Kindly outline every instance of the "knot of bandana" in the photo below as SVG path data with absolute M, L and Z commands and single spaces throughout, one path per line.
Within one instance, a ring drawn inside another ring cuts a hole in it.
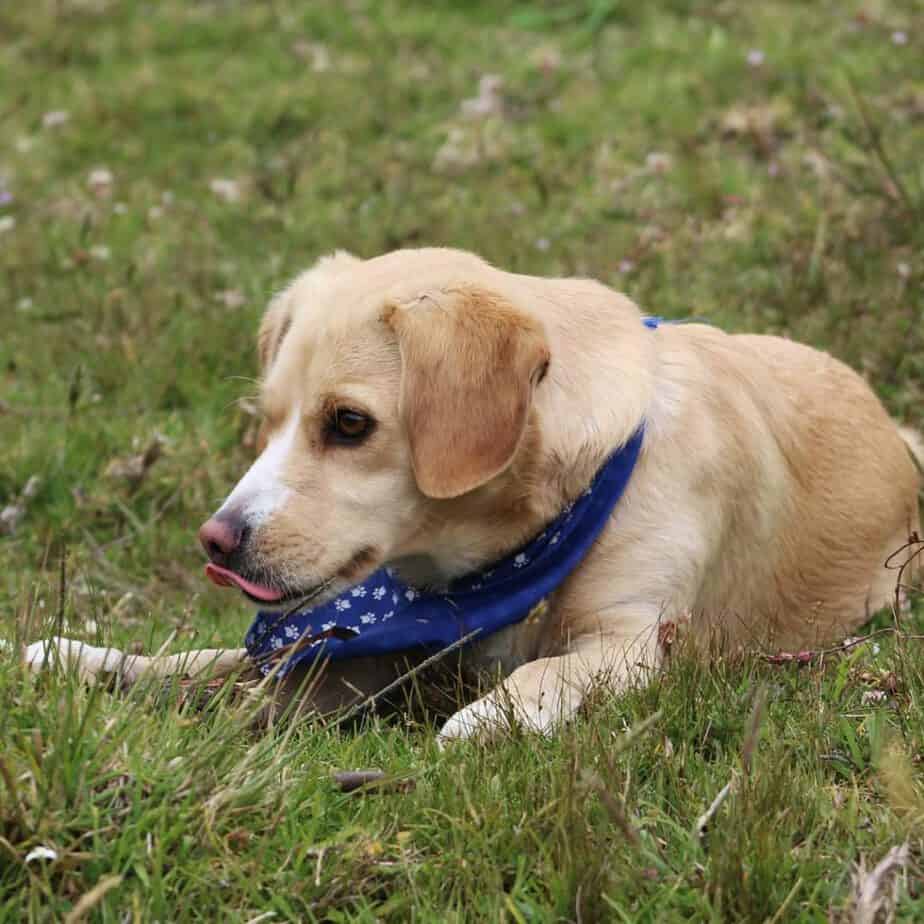
M 452 581 L 444 591 L 422 590 L 403 583 L 390 568 L 384 568 L 320 606 L 293 613 L 260 612 L 246 635 L 245 645 L 253 661 L 265 675 L 272 671 L 281 678 L 295 665 L 322 657 L 334 660 L 419 649 L 442 650 L 470 636 L 480 639 L 521 620 L 560 586 L 582 560 L 602 530 L 628 485 L 643 443 L 643 427 L 630 440 L 610 457 L 598 472 L 590 486 L 533 540 L 488 568 Z

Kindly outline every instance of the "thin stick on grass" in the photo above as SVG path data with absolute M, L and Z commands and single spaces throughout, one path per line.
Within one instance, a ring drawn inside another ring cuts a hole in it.
M 777 910 L 767 924 L 776 924 L 783 919 L 784 914 L 801 887 L 804 879 L 800 876 Z
M 753 754 L 756 749 L 767 696 L 767 683 L 762 683 L 758 688 L 754 696 L 752 708 L 747 731 L 742 747 L 742 764 L 745 775 L 750 776 Z
M 89 891 L 82 896 L 64 919 L 64 924 L 75 924 L 82 919 L 100 903 L 108 892 L 122 884 L 123 877 L 118 875 L 110 875 L 103 878 Z
M 896 193 L 906 207 L 911 216 L 917 215 L 918 209 L 886 150 L 883 142 L 881 129 L 873 120 L 866 102 L 851 76 L 847 75 L 847 84 L 866 133 L 868 143 L 891 183 Z
M 721 806 L 731 793 L 734 782 L 734 777 L 721 790 L 704 813 L 699 816 L 695 827 L 695 831 L 697 838 L 702 838 L 708 826 L 718 811 Z
M 598 774 L 592 771 L 583 770 L 580 777 L 582 784 L 596 792 L 611 819 L 622 832 L 630 844 L 634 847 L 640 846 L 640 840 L 637 832 L 625 813 L 625 798 L 618 799 L 612 794 Z M 597 738 L 600 748 L 600 754 L 605 762 L 610 775 L 615 776 L 616 770 L 613 760 L 653 726 L 662 717 L 662 711 L 658 710 L 631 728 L 617 740 L 615 748 L 605 747 L 598 733 Z

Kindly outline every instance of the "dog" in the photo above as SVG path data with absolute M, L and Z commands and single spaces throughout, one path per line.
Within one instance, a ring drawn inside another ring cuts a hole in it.
M 442 742 L 496 732 L 514 722 L 547 734 L 571 718 L 601 676 L 616 689 L 660 667 L 659 626 L 683 623 L 694 645 L 728 651 L 764 646 L 793 651 L 838 642 L 892 601 L 897 577 L 886 560 L 918 534 L 922 438 L 894 422 L 863 378 L 824 352 L 775 336 L 731 334 L 701 323 L 646 324 L 634 302 L 595 280 L 540 278 L 506 272 L 465 251 L 425 247 L 363 260 L 342 251 L 323 258 L 271 301 L 258 331 L 262 411 L 261 454 L 199 534 L 216 574 L 265 608 L 284 608 L 308 593 L 324 604 L 388 565 L 412 587 L 440 586 L 487 567 L 537 536 L 586 490 L 609 457 L 641 432 L 645 435 L 631 479 L 596 541 L 537 612 L 461 649 L 466 669 L 498 672 L 498 685 L 448 718 L 438 735 Z M 117 664 L 132 675 L 231 670 L 246 661 L 246 651 L 202 652 L 151 660 L 56 640 L 91 676 Z M 321 705 L 334 708 L 380 690 L 399 670 L 394 659 L 364 658 L 333 663 Z M 26 653 L 33 666 L 47 659 L 51 643 L 36 643 Z

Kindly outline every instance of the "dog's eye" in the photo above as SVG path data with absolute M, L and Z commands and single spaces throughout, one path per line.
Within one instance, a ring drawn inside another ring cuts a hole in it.
M 338 408 L 334 410 L 328 420 L 326 429 L 328 438 L 332 442 L 344 445 L 354 445 L 362 441 L 370 435 L 375 425 L 374 420 L 365 414 L 354 410 Z

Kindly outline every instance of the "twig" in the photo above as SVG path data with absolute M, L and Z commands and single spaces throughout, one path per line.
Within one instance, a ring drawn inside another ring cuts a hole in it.
M 843 653 L 878 636 L 886 634 L 895 634 L 902 638 L 911 639 L 917 638 L 921 636 L 909 635 L 898 631 L 893 625 L 872 632 L 865 636 L 848 639 L 838 645 L 825 649 L 803 650 L 796 653 L 788 652 L 781 652 L 771 655 L 759 652 L 758 657 L 768 663 L 776 665 L 791 663 L 808 664 L 814 661 L 823 659 L 829 655 Z
M 747 733 L 742 748 L 742 764 L 745 775 L 750 775 L 752 757 L 758 741 L 760 728 L 767 696 L 767 686 L 765 682 L 758 687 L 755 694 Z
M 341 792 L 348 793 L 359 791 L 379 794 L 392 793 L 404 793 L 411 792 L 416 786 L 415 780 L 408 778 L 400 778 L 388 777 L 382 770 L 366 770 L 342 771 L 332 773 L 331 778 Z
M 734 778 L 724 786 L 704 813 L 698 817 L 695 829 L 696 837 L 701 838 L 709 824 L 731 792 L 734 782 Z
M 625 796 L 620 801 L 612 794 L 598 774 L 584 769 L 581 773 L 581 782 L 587 787 L 594 790 L 598 795 L 611 818 L 633 847 L 639 846 L 640 842 L 637 832 L 628 819 L 625 812 Z M 614 759 L 654 725 L 662 717 L 662 711 L 658 710 L 635 725 L 617 740 L 615 748 L 604 746 L 598 731 L 596 735 L 600 748 L 600 755 L 606 764 L 610 777 L 615 777 L 616 773 Z
M 893 615 L 896 628 L 901 628 L 900 614 L 901 610 L 901 595 L 903 589 L 908 589 L 904 582 L 905 572 L 918 557 L 924 555 L 924 542 L 917 532 L 913 532 L 909 537 L 907 542 L 888 557 L 884 564 L 885 569 L 897 570 L 893 603 Z M 904 552 L 910 552 L 899 566 L 893 563 Z
M 788 908 L 791 902 L 803 884 L 803 878 L 800 876 L 777 910 L 767 924 L 777 924 L 782 919 L 783 915 Z
M 95 907 L 99 904 L 108 892 L 122 884 L 123 877 L 119 875 L 110 875 L 103 878 L 89 891 L 82 896 L 64 919 L 65 924 L 74 924 L 82 919 Z
M 627 818 L 622 806 L 606 786 L 598 774 L 585 770 L 581 774 L 581 782 L 587 787 L 595 791 L 606 809 L 611 819 L 621 831 L 629 843 L 634 847 L 638 847 L 640 843 L 638 834 Z
M 918 210 L 888 154 L 882 141 L 881 130 L 873 121 L 865 101 L 858 90 L 851 76 L 847 74 L 847 83 L 866 132 L 868 141 L 897 194 L 902 200 L 911 216 L 916 215 Z

